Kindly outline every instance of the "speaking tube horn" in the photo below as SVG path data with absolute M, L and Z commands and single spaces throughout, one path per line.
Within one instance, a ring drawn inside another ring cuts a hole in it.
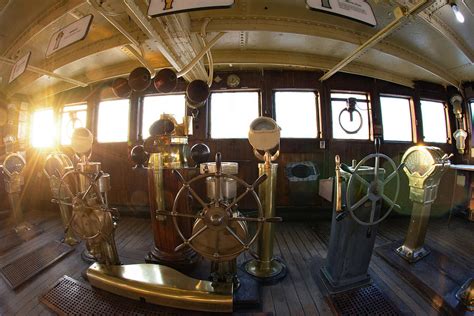
M 158 71 L 153 80 L 153 83 L 157 91 L 161 93 L 167 93 L 171 92 L 176 88 L 177 84 L 177 78 L 176 74 L 173 70 L 165 68 Z
M 75 153 L 80 154 L 85 154 L 89 152 L 91 150 L 93 142 L 93 136 L 91 132 L 86 128 L 76 128 L 73 133 L 72 137 L 71 138 L 71 147 L 74 151 Z
M 116 78 L 112 83 L 112 90 L 115 95 L 120 98 L 125 98 L 129 97 L 131 93 L 131 89 L 129 85 L 128 80 L 124 78 Z
M 208 85 L 205 81 L 201 80 L 194 80 L 187 85 L 186 92 L 186 97 L 187 105 L 193 108 L 198 108 L 204 105 L 205 102 L 208 98 L 210 94 L 210 89 Z
M 281 129 L 276 122 L 272 118 L 262 116 L 251 122 L 248 135 L 248 139 L 253 148 L 257 150 L 264 151 L 268 151 L 274 148 L 279 145 L 280 141 L 280 131 Z
M 143 91 L 147 89 L 150 85 L 151 83 L 151 77 L 150 73 L 147 68 L 142 67 L 138 67 L 131 72 L 128 79 L 128 83 L 131 89 L 135 91 Z

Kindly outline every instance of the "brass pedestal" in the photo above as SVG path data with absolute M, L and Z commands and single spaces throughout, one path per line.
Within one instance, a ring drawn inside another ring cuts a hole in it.
M 286 274 L 286 266 L 282 261 L 273 257 L 274 223 L 263 223 L 262 233 L 258 240 L 258 244 L 257 251 L 258 259 L 254 259 L 249 261 L 244 264 L 245 271 L 249 274 L 264 281 L 274 281 L 283 278 Z M 278 164 L 274 163 L 259 163 L 259 177 L 266 173 L 267 177 L 267 180 L 261 184 L 258 190 L 258 194 L 264 211 L 264 217 L 270 218 L 275 216 L 275 205 L 276 185 Z
M 424 245 L 431 209 L 432 205 L 436 199 L 440 181 L 443 175 L 450 166 L 449 156 L 440 149 L 436 147 L 418 146 L 413 146 L 406 151 L 402 158 L 403 168 L 408 177 L 410 189 L 410 193 L 409 197 L 413 204 L 411 218 L 407 234 L 403 245 L 396 249 L 396 253 L 409 262 L 412 263 L 416 262 L 427 256 L 431 252 Z
M 432 204 L 430 203 L 425 204 L 417 202 L 413 202 L 413 206 L 412 215 L 409 226 L 407 235 L 403 244 L 395 250 L 398 254 L 406 260 L 412 263 L 419 261 L 430 253 L 430 250 L 424 246 L 424 242 Z

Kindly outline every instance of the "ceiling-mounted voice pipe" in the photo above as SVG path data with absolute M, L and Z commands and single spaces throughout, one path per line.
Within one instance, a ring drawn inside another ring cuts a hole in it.
M 409 16 L 423 8 L 427 4 L 433 0 L 422 0 L 407 11 L 405 13 L 401 7 L 395 8 L 394 13 L 395 19 L 379 31 L 356 49 L 348 56 L 323 75 L 320 79 L 321 82 L 328 79 L 352 61 L 357 58 L 361 55 L 367 50 L 382 40 L 391 33 Z
M 208 62 L 209 70 L 207 83 L 209 87 L 211 87 L 213 80 L 214 67 L 214 63 L 213 59 L 212 52 L 209 50 L 206 54 Z M 206 37 L 207 33 L 206 30 L 207 26 L 211 20 L 210 18 L 206 18 L 202 25 L 201 29 L 200 38 L 201 42 L 204 47 L 207 45 Z
M 86 87 L 88 86 L 88 84 L 74 79 L 57 74 L 53 72 L 42 69 L 34 66 L 28 65 L 27 70 L 35 73 L 48 76 L 66 82 L 73 84 L 77 86 Z M 0 62 L 7 64 L 13 65 L 17 62 L 16 61 L 0 56 Z
M 141 50 L 141 44 L 126 30 L 113 18 L 106 13 L 103 8 L 99 6 L 95 0 L 87 0 L 87 3 L 91 6 L 103 17 L 113 26 L 115 27 L 117 31 L 127 38 L 133 46 L 127 45 L 125 47 L 142 65 L 148 69 L 153 76 L 155 69 L 145 60 Z
M 135 46 L 126 44 L 124 47 L 126 49 L 142 64 L 145 68 L 147 68 L 151 75 L 153 76 L 155 71 L 154 67 L 152 66 L 144 59 L 143 54 L 144 53 L 139 52 Z
M 185 76 L 216 43 L 226 32 L 220 32 L 204 47 L 200 53 L 196 55 L 190 63 L 182 68 L 181 64 L 175 55 L 169 52 L 171 51 L 167 47 L 166 43 L 164 43 L 162 39 L 145 15 L 137 5 L 134 0 L 122 0 L 125 6 L 130 15 L 141 28 L 149 37 L 155 40 L 155 44 L 158 46 L 160 51 L 176 70 L 181 69 L 177 74 L 177 77 L 181 77 Z
M 183 76 L 187 74 L 200 60 L 203 56 L 209 52 L 209 51 L 225 33 L 226 32 L 220 32 L 210 41 L 207 44 L 201 51 L 201 52 L 196 55 L 192 61 L 176 74 L 178 78 Z

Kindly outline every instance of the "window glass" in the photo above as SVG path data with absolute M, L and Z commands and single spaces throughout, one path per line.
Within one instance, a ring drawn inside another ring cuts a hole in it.
M 279 91 L 275 93 L 275 109 L 276 121 L 281 128 L 281 137 L 286 138 L 317 138 L 318 134 L 316 94 L 315 92 Z
M 31 145 L 36 148 L 41 148 L 54 147 L 56 140 L 56 132 L 55 123 L 54 112 L 52 108 L 46 108 L 33 112 L 32 117 L 30 133 L 30 137 Z
M 429 101 L 425 100 L 421 100 L 421 108 L 424 142 L 447 143 L 448 136 L 447 135 L 447 131 L 446 116 L 445 107 L 443 102 Z
M 61 145 L 71 145 L 71 139 L 74 129 L 81 127 L 86 127 L 87 115 L 87 104 L 76 105 L 64 106 L 61 113 L 61 124 L 60 139 Z
M 370 134 L 369 130 L 370 122 L 370 111 L 368 95 L 361 93 L 344 93 L 331 93 L 331 105 L 333 134 L 333 138 L 338 139 L 370 139 Z M 352 112 L 352 118 L 349 112 L 345 110 L 349 101 L 349 98 L 354 98 L 356 102 L 355 108 L 357 111 Z
M 380 102 L 382 115 L 383 135 L 384 140 L 393 141 L 404 141 L 409 142 L 413 141 L 412 128 L 412 123 L 410 99 L 401 97 L 380 97 Z
M 129 127 L 129 116 L 130 104 L 128 99 L 122 99 L 118 100 L 104 101 L 99 103 L 97 133 L 97 141 L 101 143 L 124 142 L 128 141 Z
M 247 138 L 249 129 L 250 123 L 259 116 L 259 92 L 218 92 L 211 94 L 210 110 L 211 123 L 210 121 L 211 133 L 211 138 Z
M 169 114 L 173 115 L 177 122 L 181 124 L 185 115 L 185 97 L 183 93 L 178 95 L 170 95 L 150 96 L 144 97 L 143 106 L 142 134 L 143 138 L 150 137 L 149 130 L 150 126 L 156 121 L 159 120 L 161 114 Z

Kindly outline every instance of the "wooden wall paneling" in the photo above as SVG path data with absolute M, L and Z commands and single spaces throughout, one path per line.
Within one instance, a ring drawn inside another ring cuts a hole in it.
M 380 94 L 404 95 L 413 97 L 415 105 L 415 113 L 418 123 L 417 130 L 420 137 L 422 129 L 419 102 L 420 98 L 446 98 L 444 87 L 421 82 L 417 82 L 414 89 L 359 76 L 339 73 L 322 83 L 318 79 L 323 72 L 317 71 L 282 71 L 266 70 L 264 71 L 236 71 L 215 73 L 221 80 L 214 80 L 211 91 L 220 91 L 228 89 L 226 85 L 227 76 L 232 73 L 238 74 L 241 79 L 240 87 L 232 90 L 258 89 L 262 92 L 261 96 L 262 114 L 274 117 L 273 90 L 278 89 L 314 89 L 319 91 L 320 95 L 322 122 L 321 128 L 323 135 L 323 139 L 307 140 L 283 139 L 281 143 L 282 154 L 279 160 L 277 207 L 292 207 L 290 199 L 290 188 L 284 170 L 287 163 L 297 161 L 314 161 L 320 172 L 320 179 L 332 176 L 334 172 L 334 155 L 339 154 L 344 162 L 349 164 L 353 158 L 358 160 L 375 151 L 372 141 L 356 141 L 332 140 L 330 98 L 330 90 L 357 91 L 365 91 L 371 93 L 373 124 L 380 123 L 381 119 L 378 98 Z M 152 85 L 146 92 L 134 94 L 131 99 L 130 143 L 94 144 L 93 160 L 102 162 L 103 171 L 111 174 L 112 190 L 109 196 L 111 204 L 127 206 L 131 208 L 147 205 L 146 198 L 148 194 L 145 170 L 133 170 L 129 157 L 129 151 L 140 137 L 142 109 L 140 105 L 143 96 L 157 93 Z M 209 134 L 209 110 L 212 104 L 208 104 L 200 110 L 194 122 L 194 133 L 189 139 L 190 147 L 197 142 L 204 142 L 211 148 L 211 162 L 216 152 L 221 152 L 225 161 L 239 161 L 240 167 L 239 176 L 248 182 L 253 182 L 258 176 L 257 160 L 254 156 L 247 139 L 233 140 L 210 139 Z M 109 83 L 103 83 L 86 94 L 89 107 L 88 127 L 96 134 L 97 114 L 97 104 L 102 100 L 113 97 Z M 382 146 L 382 151 L 398 163 L 404 151 L 413 144 L 407 143 L 387 143 Z M 447 175 L 440 190 L 439 204 L 439 208 L 445 208 L 454 179 Z M 402 174 L 402 185 L 400 202 L 404 212 L 409 213 L 412 208 L 408 198 L 408 189 L 406 177 Z M 316 208 L 329 206 L 321 201 L 315 189 L 314 200 L 308 201 L 308 206 Z M 239 204 L 242 209 L 253 207 L 251 199 L 245 199 Z M 175 92 L 184 92 L 187 84 L 180 79 Z M 70 93 L 62 99 L 63 103 L 79 94 Z M 319 149 L 319 140 L 326 141 L 326 149 Z M 453 145 L 441 145 L 444 150 L 452 152 Z M 474 89 L 468 87 L 464 90 L 468 92 Z M 32 205 L 41 201 L 33 199 Z M 49 191 L 50 186 L 42 186 Z

